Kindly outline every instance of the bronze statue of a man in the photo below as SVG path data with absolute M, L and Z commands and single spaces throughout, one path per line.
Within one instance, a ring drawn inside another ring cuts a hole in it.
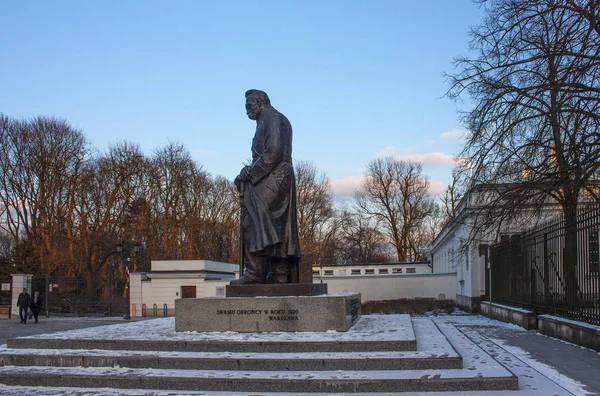
M 239 279 L 231 281 L 231 284 L 290 283 L 290 267 L 300 259 L 297 224 L 295 176 L 292 161 L 292 127 L 287 118 L 271 106 L 270 100 L 265 92 L 258 90 L 250 90 L 245 93 L 246 99 L 246 112 L 249 118 L 256 121 L 257 126 L 252 145 L 252 164 L 244 167 L 236 178 L 235 183 L 241 197 L 242 212 L 241 235 L 244 272 Z

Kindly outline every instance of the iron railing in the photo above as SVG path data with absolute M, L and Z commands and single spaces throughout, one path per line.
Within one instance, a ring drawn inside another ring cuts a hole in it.
M 533 230 L 517 235 L 502 237 L 501 241 L 490 248 L 491 278 L 486 280 L 491 286 L 491 298 L 493 302 L 530 308 L 539 313 L 550 314 L 600 326 L 600 256 L 599 241 L 600 219 L 600 204 L 591 204 L 580 207 L 577 216 L 576 227 L 571 227 L 572 231 L 567 232 L 564 216 L 560 216 Z
M 89 285 L 85 278 L 79 277 L 71 278 L 56 276 L 47 276 L 43 277 L 34 277 L 31 284 L 31 292 L 39 291 L 42 296 L 43 301 L 42 314 L 66 316 L 121 316 L 126 312 L 125 299 L 122 294 L 122 290 L 117 291 L 112 289 L 113 285 L 109 285 L 99 288 L 95 284 Z

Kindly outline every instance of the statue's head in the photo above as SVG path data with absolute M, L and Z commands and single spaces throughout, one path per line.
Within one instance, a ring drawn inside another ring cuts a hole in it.
M 246 105 L 245 103 L 246 112 L 249 118 L 253 120 L 257 120 L 263 112 L 266 106 L 270 106 L 270 100 L 267 94 L 263 91 L 252 89 L 245 92 L 246 101 Z

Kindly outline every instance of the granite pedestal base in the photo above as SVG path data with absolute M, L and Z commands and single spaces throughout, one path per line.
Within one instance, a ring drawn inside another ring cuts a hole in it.
M 359 293 L 340 293 L 327 295 L 309 296 L 263 297 L 216 297 L 189 299 L 175 299 L 175 326 L 177 332 L 188 331 L 208 332 L 223 331 L 248 332 L 321 332 L 330 330 L 341 331 L 348 331 L 360 318 L 361 297 Z

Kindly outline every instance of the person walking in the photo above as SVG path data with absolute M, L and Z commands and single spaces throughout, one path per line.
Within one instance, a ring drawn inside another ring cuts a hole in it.
M 17 306 L 19 307 L 19 314 L 21 319 L 21 323 L 26 324 L 27 319 L 28 309 L 31 303 L 31 297 L 28 292 L 27 288 L 24 288 L 22 293 L 19 294 L 17 302 Z
M 39 292 L 37 290 L 32 297 L 30 307 L 32 312 L 35 319 L 34 323 L 38 324 L 38 315 L 42 308 L 42 297 L 41 297 Z

